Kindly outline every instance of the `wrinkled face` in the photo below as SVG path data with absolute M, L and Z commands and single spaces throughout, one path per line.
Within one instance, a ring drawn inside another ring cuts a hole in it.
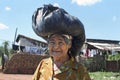
M 66 43 L 64 38 L 61 36 L 57 34 L 52 35 L 49 39 L 48 44 L 48 45 L 50 56 L 51 56 L 56 60 L 64 58 L 69 55 L 67 53 L 68 51 L 68 50 L 71 46 L 71 44 Z

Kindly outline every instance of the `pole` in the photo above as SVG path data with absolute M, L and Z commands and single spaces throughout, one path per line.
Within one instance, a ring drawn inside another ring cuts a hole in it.
M 16 37 L 18 28 L 16 28 L 14 39 L 14 43 L 13 43 L 14 45 L 16 41 Z

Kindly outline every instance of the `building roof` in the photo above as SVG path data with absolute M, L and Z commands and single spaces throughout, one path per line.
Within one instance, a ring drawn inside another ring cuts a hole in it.
M 16 42 L 17 42 L 21 39 L 19 38 L 24 38 L 30 40 L 31 42 L 35 41 L 35 42 L 47 44 L 46 42 L 43 42 L 29 37 L 27 37 L 23 35 L 19 34 L 17 37 Z
M 102 43 L 106 43 L 115 44 L 119 44 L 120 42 L 120 41 L 116 40 L 110 40 L 98 39 L 87 39 L 87 42 L 93 42 Z
M 108 50 L 111 50 L 120 51 L 120 44 L 119 43 L 120 41 L 114 40 L 108 40 L 94 39 L 87 39 L 86 45 L 87 43 L 88 45 L 89 50 L 90 48 L 93 49 Z

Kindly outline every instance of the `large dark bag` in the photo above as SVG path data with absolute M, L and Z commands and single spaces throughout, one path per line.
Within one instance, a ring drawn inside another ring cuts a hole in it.
M 70 50 L 72 54 L 72 55 L 76 56 L 75 55 L 80 52 L 81 47 L 82 47 L 85 40 L 85 34 L 84 27 L 80 20 L 77 18 L 67 13 L 64 9 L 52 6 L 53 5 L 44 5 L 44 7 L 38 8 L 37 11 L 35 11 L 32 17 L 32 26 L 34 31 L 37 35 L 43 37 L 41 38 L 47 39 L 48 36 L 55 33 L 68 34 L 72 36 L 73 37 L 72 42 L 72 48 Z

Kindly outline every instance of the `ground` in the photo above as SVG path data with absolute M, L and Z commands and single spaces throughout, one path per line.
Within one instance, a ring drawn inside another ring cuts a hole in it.
M 0 80 L 32 80 L 32 73 L 31 75 L 29 74 L 4 74 L 1 69 L 1 66 L 0 69 Z
M 0 80 L 32 80 L 32 75 L 22 74 L 4 74 L 0 72 Z

